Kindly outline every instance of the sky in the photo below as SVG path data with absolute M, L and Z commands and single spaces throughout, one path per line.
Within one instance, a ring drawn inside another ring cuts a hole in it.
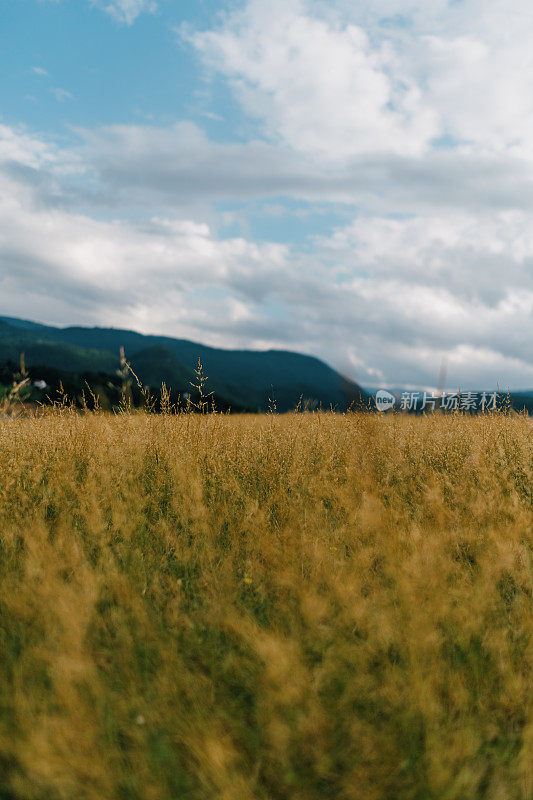
M 109 325 L 185 338 L 221 347 L 290 349 L 318 356 L 366 387 L 435 387 L 443 360 L 448 364 L 447 388 L 533 389 L 533 6 L 526 0 L 220 0 L 0 0 L 0 313 L 55 324 Z

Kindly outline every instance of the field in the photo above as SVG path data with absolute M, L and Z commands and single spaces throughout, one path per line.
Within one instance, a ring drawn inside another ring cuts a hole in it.
M 42 418 L 0 419 L 0 799 L 5 800 L 361 800 L 532 800 L 533 790 L 533 425 L 525 416 L 507 415 L 432 417 L 314 414 L 246 416 L 207 415 L 83 414 L 59 410 Z

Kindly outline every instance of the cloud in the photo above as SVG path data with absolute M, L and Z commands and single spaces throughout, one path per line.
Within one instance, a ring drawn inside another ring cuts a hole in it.
M 132 25 L 141 13 L 155 13 L 157 10 L 157 3 L 152 0 L 109 0 L 91 0 L 91 2 L 101 8 L 119 23 L 127 25 Z
M 472 214 L 484 210 L 533 210 L 533 163 L 522 155 L 511 153 L 473 153 L 467 148 L 448 150 L 439 149 L 418 157 L 392 154 L 361 156 L 335 166 L 318 158 L 310 159 L 292 148 L 257 140 L 244 143 L 217 143 L 209 140 L 201 129 L 187 121 L 167 127 L 119 125 L 95 129 L 76 129 L 83 142 L 71 153 L 92 172 L 109 203 L 134 202 L 145 204 L 149 202 L 179 205 L 190 202 L 223 199 L 245 200 L 257 198 L 286 196 L 312 202 L 327 202 L 361 206 L 377 214 L 391 213 L 418 214 L 437 209 L 462 209 Z
M 533 245 L 532 212 L 487 212 L 475 216 L 454 210 L 437 216 L 427 214 L 400 219 L 361 216 L 348 226 L 337 229 L 332 236 L 318 238 L 315 245 L 333 261 L 345 263 L 352 259 L 355 264 L 355 273 L 361 268 L 375 279 L 392 280 L 400 278 L 403 283 L 413 285 L 414 299 L 418 290 L 444 291 L 462 301 L 494 308 L 512 294 L 526 298 L 533 295 Z M 432 316 L 436 310 L 430 305 Z
M 12 164 L 18 163 L 22 170 L 50 170 L 49 174 L 60 176 L 65 168 L 45 146 L 30 138 L 1 127 L 0 170 L 0 282 L 4 312 L 56 321 L 74 316 L 88 322 L 92 319 L 133 325 L 145 330 L 160 329 L 173 325 L 184 332 L 199 325 L 206 316 L 209 303 L 221 310 L 229 301 L 234 310 L 238 307 L 238 298 L 221 301 L 209 300 L 209 292 L 216 288 L 223 295 L 233 285 L 252 283 L 254 274 L 284 273 L 287 250 L 283 246 L 271 244 L 258 245 L 241 239 L 219 240 L 206 225 L 185 219 L 155 217 L 137 222 L 98 220 L 76 211 L 41 202 L 39 181 L 22 180 Z M 206 292 L 206 302 L 193 301 Z
M 203 31 L 181 30 L 181 37 L 190 43 L 211 69 L 225 76 L 248 114 L 260 119 L 270 140 L 284 142 L 296 150 L 326 159 L 346 159 L 363 154 L 422 155 L 444 136 L 494 152 L 512 151 L 532 156 L 533 106 L 529 77 L 532 61 L 533 14 L 525 0 L 517 0 L 510 7 L 506 0 L 476 0 L 421 2 L 410 0 L 387 0 L 371 3 L 355 0 L 323 3 L 310 0 L 250 0 L 244 6 L 230 12 L 219 26 Z
M 438 115 L 422 105 L 420 90 L 407 73 L 398 74 L 397 64 L 388 48 L 375 46 L 360 25 L 339 23 L 311 14 L 302 0 L 252 0 L 244 8 L 230 15 L 221 29 L 199 32 L 181 31 L 182 36 L 191 43 L 211 67 L 227 77 L 248 112 L 263 121 L 267 134 L 297 150 L 329 160 L 352 157 L 362 153 L 400 153 L 409 155 L 423 153 L 431 140 L 440 133 Z
M 501 385 L 533 386 L 531 343 L 533 311 L 533 244 L 531 211 L 508 212 L 489 208 L 465 215 L 451 209 L 393 219 L 388 214 L 365 213 L 326 236 L 311 238 L 308 248 L 253 241 L 240 237 L 220 238 L 213 227 L 188 215 L 184 208 L 156 213 L 153 199 L 148 198 L 149 216 L 128 215 L 126 198 L 117 203 L 115 219 L 103 219 L 101 210 L 87 211 L 85 195 L 73 193 L 71 183 L 82 184 L 93 171 L 89 156 L 107 158 L 96 131 L 86 151 L 71 152 L 4 126 L 0 130 L 0 285 L 3 313 L 55 322 L 112 324 L 191 338 L 223 346 L 282 347 L 317 354 L 363 383 L 433 385 L 444 354 L 450 358 L 450 384 L 480 388 Z M 135 129 L 126 132 L 132 142 L 124 175 L 144 160 L 143 134 L 150 138 L 151 131 Z M 185 161 L 190 153 L 186 150 L 187 135 L 192 143 L 194 130 L 182 130 L 180 151 Z M 199 177 L 206 166 L 192 159 Z M 194 169 L 190 174 L 190 193 L 194 197 Z M 206 137 L 200 142 L 205 155 L 210 149 Z
M 41 76 L 48 76 L 48 74 L 47 70 L 42 67 L 38 66 L 34 66 L 30 68 L 34 74 Z
M 68 91 L 64 89 L 60 88 L 54 88 L 50 90 L 54 96 L 57 101 L 62 103 L 66 100 L 73 99 L 73 95 Z
M 0 123 L 0 164 L 4 170 L 9 165 L 16 164 L 23 168 L 32 168 L 39 170 L 48 168 L 56 159 L 55 149 L 49 144 L 44 142 L 29 134 L 22 129 L 18 130 Z

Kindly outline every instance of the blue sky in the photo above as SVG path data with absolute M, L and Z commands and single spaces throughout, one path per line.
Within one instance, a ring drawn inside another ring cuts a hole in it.
M 176 2 L 169 0 L 0 0 L 0 312 L 58 324 L 110 324 L 180 336 L 227 347 L 288 348 L 316 354 L 365 385 L 433 387 L 443 358 L 448 359 L 451 387 L 533 386 L 533 102 L 529 82 L 533 58 L 533 14 L 525 0 L 435 0 L 431 4 L 417 0 L 256 0 Z
M 92 126 L 147 121 L 163 125 L 185 118 L 196 120 L 216 136 L 234 138 L 248 123 L 222 85 L 213 91 L 203 77 L 201 66 L 191 47 L 179 46 L 177 30 L 184 24 L 195 26 L 209 24 L 221 11 L 220 3 L 203 0 L 192 2 L 165 2 L 153 13 L 145 14 L 130 25 L 116 21 L 98 7 L 82 0 L 64 0 L 60 2 L 36 2 L 32 0 L 6 0 L 2 3 L 1 16 L 3 32 L 0 65 L 2 77 L 2 115 L 6 123 L 16 125 L 22 120 L 37 130 L 68 137 L 71 126 Z M 53 92 L 58 88 L 68 92 L 73 96 L 58 102 Z M 216 120 L 206 116 L 206 112 L 221 116 Z M 35 73 L 34 68 L 44 70 L 46 74 Z

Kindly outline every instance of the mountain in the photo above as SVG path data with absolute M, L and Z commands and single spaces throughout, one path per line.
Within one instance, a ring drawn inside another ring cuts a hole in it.
M 354 402 L 367 401 L 366 393 L 355 383 L 344 377 L 317 358 L 287 351 L 226 350 L 172 337 L 143 335 L 129 330 L 76 327 L 61 328 L 9 317 L 0 317 L 0 364 L 10 359 L 17 360 L 23 350 L 28 365 L 42 365 L 74 373 L 97 372 L 114 374 L 119 365 L 119 349 L 124 346 L 127 358 L 142 382 L 157 388 L 163 381 L 178 392 L 188 392 L 199 357 L 208 378 L 207 391 L 213 391 L 229 403 L 256 410 L 267 410 L 272 404 L 280 411 L 291 410 L 302 397 L 304 402 L 344 410 Z
M 13 326 L 0 317 L 0 364 L 10 360 L 18 363 L 21 352 L 25 352 L 26 364 L 38 364 L 70 372 L 115 372 L 118 364 L 118 357 L 109 352 L 94 348 L 86 348 L 67 343 L 56 342 L 42 334 L 40 326 L 29 327 L 30 323 L 25 325 Z
M 509 399 L 512 406 L 515 410 L 522 411 L 526 411 L 529 415 L 533 415 L 533 389 L 528 391 L 518 391 L 509 393 Z
M 160 346 L 151 346 L 138 351 L 128 362 L 142 384 L 154 387 L 159 385 L 164 381 L 167 386 L 174 387 L 188 387 L 194 380 L 194 372 L 181 363 L 168 348 Z

